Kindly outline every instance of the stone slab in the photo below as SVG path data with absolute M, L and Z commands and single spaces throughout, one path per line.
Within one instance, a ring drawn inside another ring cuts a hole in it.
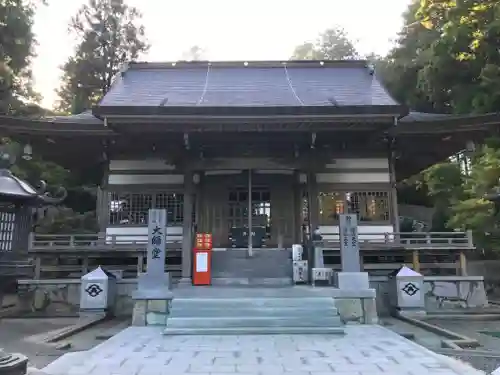
M 298 374 L 319 375 L 323 374 L 392 375 L 479 375 L 484 373 L 467 365 L 432 352 L 416 344 L 381 326 L 346 326 L 346 336 L 326 335 L 279 335 L 203 336 L 164 336 L 160 327 L 130 327 L 105 342 L 86 352 L 81 353 L 66 360 L 66 355 L 58 359 L 42 370 L 51 375 L 61 374 L 74 375 L 78 374 L 121 375 L 180 374 L 258 374 L 289 375 Z
M 376 297 L 376 290 L 374 289 L 362 289 L 354 290 L 342 289 L 330 288 L 330 293 L 332 297 L 337 299 L 348 298 L 366 298 L 375 299 Z
M 334 275 L 334 283 L 337 288 L 344 290 L 364 290 L 369 289 L 369 276 L 367 272 L 336 272 Z

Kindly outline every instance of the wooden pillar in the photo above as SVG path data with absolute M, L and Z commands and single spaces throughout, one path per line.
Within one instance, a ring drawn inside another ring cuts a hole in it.
M 184 191 L 183 214 L 183 230 L 182 253 L 182 282 L 190 282 L 192 271 L 192 257 L 193 235 L 193 214 L 194 192 L 193 173 L 190 169 L 184 172 Z
M 307 176 L 308 204 L 309 202 L 309 222 L 311 233 L 319 226 L 319 211 L 318 192 L 318 188 L 316 178 L 316 174 L 313 172 L 309 172 Z
M 138 256 L 137 267 L 137 276 L 138 278 L 140 274 L 144 272 L 144 256 L 143 254 L 139 254 Z
M 89 271 L 89 258 L 88 256 L 84 256 L 82 260 L 82 269 L 81 267 L 82 276 L 87 274 Z
M 314 231 L 319 227 L 319 213 L 318 190 L 315 172 L 309 171 L 307 178 L 307 182 L 309 214 L 309 229 L 311 238 L 313 238 Z M 308 268 L 309 282 L 312 282 L 312 268 L 316 266 L 314 263 L 315 255 L 315 250 L 314 246 L 308 246 L 307 250 Z
M 35 259 L 35 263 L 34 278 L 37 280 L 39 280 L 41 276 L 41 267 L 42 261 L 41 256 L 36 256 Z
M 396 233 L 400 233 L 399 213 L 397 197 L 397 191 L 396 187 L 397 183 L 395 171 L 395 154 L 393 150 L 393 145 L 395 141 L 392 137 L 389 141 L 389 154 L 388 158 L 389 168 L 390 190 L 389 195 L 389 203 L 390 215 L 393 226 Z M 397 241 L 399 239 L 394 239 Z
M 294 189 L 293 194 L 293 203 L 294 209 L 293 213 L 294 217 L 293 227 L 294 233 L 293 239 L 294 243 L 302 243 L 302 229 L 303 203 L 302 186 L 300 180 L 300 172 L 296 171 L 294 174 L 293 189 Z
M 419 251 L 417 250 L 413 250 L 412 253 L 412 260 L 413 270 L 420 273 L 420 266 Z
M 109 171 L 109 163 L 104 167 L 103 177 L 101 183 L 97 190 L 96 212 L 99 229 L 100 233 L 105 233 L 107 228 L 109 224 L 110 212 L 110 193 L 108 189 Z
M 467 262 L 465 253 L 462 250 L 459 254 L 458 266 L 459 268 L 459 275 L 462 276 L 467 276 Z

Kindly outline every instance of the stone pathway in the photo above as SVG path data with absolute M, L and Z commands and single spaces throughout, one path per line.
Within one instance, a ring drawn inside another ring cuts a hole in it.
M 43 369 L 45 373 L 53 375 L 133 375 L 191 374 L 196 375 L 215 374 L 324 375 L 328 374 L 373 375 L 382 374 L 393 375 L 478 375 L 484 373 L 466 365 L 432 352 L 380 326 L 346 326 L 346 337 L 340 337 L 333 335 L 270 335 L 248 336 L 162 336 L 160 328 L 150 327 L 129 327 L 102 344 L 86 352 L 72 353 L 65 355 Z

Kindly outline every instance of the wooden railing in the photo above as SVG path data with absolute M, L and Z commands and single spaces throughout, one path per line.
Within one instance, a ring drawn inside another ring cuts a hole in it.
M 105 265 L 110 270 L 117 269 L 135 274 L 144 272 L 146 253 L 148 239 L 147 235 L 120 235 L 76 234 L 67 235 L 55 234 L 39 234 L 31 233 L 29 244 L 29 252 L 34 258 L 34 277 L 39 280 L 42 274 L 67 274 L 77 272 L 81 274 L 87 273 L 92 265 L 92 259 L 101 262 L 103 258 L 120 258 L 122 262 L 126 258 L 136 258 L 136 265 L 125 264 Z M 182 236 L 169 236 L 166 243 L 167 250 L 166 255 L 167 261 L 166 270 L 175 274 L 180 273 L 181 267 Z M 53 262 L 57 258 L 76 261 L 77 264 L 61 264 L 61 262 Z
M 30 234 L 29 253 L 33 256 L 35 278 L 40 278 L 42 273 L 70 273 L 77 272 L 86 273 L 92 265 L 91 260 L 100 261 L 104 258 L 136 258 L 136 265 L 127 264 L 108 267 L 135 273 L 144 271 L 147 242 L 147 235 L 108 235 L 86 234 L 51 235 L 43 234 Z M 456 268 L 460 274 L 466 275 L 466 261 L 465 252 L 474 249 L 471 232 L 419 233 L 359 233 L 361 257 L 384 256 L 402 253 L 416 271 L 431 267 L 436 263 L 429 262 L 426 258 L 426 254 L 434 254 L 441 253 L 448 257 L 452 256 L 454 259 L 445 263 L 440 263 L 441 268 Z M 176 273 L 180 272 L 182 260 L 182 236 L 167 237 L 167 261 L 166 270 Z M 314 242 L 314 246 L 322 248 L 329 260 L 340 256 L 340 238 L 338 233 L 322 233 L 323 240 Z M 363 263 L 366 270 L 385 269 L 392 269 L 398 264 L 394 263 L 382 263 L 372 264 L 368 261 Z M 53 262 L 59 256 L 61 260 L 73 258 L 75 264 L 64 264 L 65 262 Z M 332 264 L 332 268 L 338 267 Z
M 409 250 L 413 249 L 434 248 L 439 248 L 452 249 L 456 248 L 463 249 L 474 249 L 472 234 L 471 230 L 466 232 L 425 232 L 377 233 L 362 233 L 358 234 L 358 239 L 361 247 L 368 246 L 372 248 L 403 248 Z M 340 233 L 322 233 L 323 240 L 319 241 L 315 241 L 317 245 L 327 248 L 340 248 Z
M 147 235 L 108 235 L 86 234 L 76 234 L 66 235 L 60 234 L 56 235 L 48 234 L 36 234 L 32 233 L 29 243 L 29 252 L 57 251 L 61 252 L 70 251 L 68 252 L 83 251 L 92 252 L 97 251 L 101 252 L 112 251 L 122 251 L 126 252 L 133 251 L 145 251 L 147 246 L 148 239 Z M 167 237 L 167 249 L 182 249 L 182 237 L 178 236 Z
M 458 274 L 463 276 L 467 275 L 466 255 L 465 252 L 474 249 L 473 239 L 471 230 L 464 232 L 428 232 L 380 233 L 363 233 L 358 235 L 358 239 L 361 253 L 361 257 L 378 254 L 387 256 L 396 250 L 401 250 L 405 253 L 409 251 L 411 255 L 409 262 L 414 270 L 420 272 L 424 269 L 438 268 L 443 269 L 456 269 Z M 315 241 L 313 246 L 324 249 L 324 254 L 329 252 L 335 254 L 340 254 L 340 235 L 337 233 L 322 233 L 323 240 Z M 451 262 L 421 263 L 421 252 L 427 253 L 430 252 L 435 254 L 444 252 L 445 257 L 453 256 L 457 259 Z M 366 262 L 362 262 L 366 270 L 375 269 L 380 270 L 384 268 L 388 270 L 397 268 L 394 263 L 367 264 Z M 335 266 L 329 268 L 335 268 Z

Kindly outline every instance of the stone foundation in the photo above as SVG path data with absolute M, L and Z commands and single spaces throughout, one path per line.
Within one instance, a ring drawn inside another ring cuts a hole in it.
M 438 312 L 445 310 L 475 308 L 488 306 L 488 299 L 485 291 L 484 280 L 483 276 L 424 276 L 425 307 L 427 313 Z M 387 315 L 390 313 L 389 294 L 389 287 L 388 278 L 383 276 L 372 276 L 370 279 L 370 287 L 376 289 L 377 293 L 377 308 L 379 315 Z
M 80 293 L 80 279 L 53 279 L 51 280 L 19 280 L 19 301 L 18 305 L 22 313 L 36 313 L 43 316 L 77 316 L 79 311 Z M 470 276 L 466 277 L 458 276 L 426 276 L 424 279 L 426 308 L 427 312 L 438 312 L 442 310 L 459 309 L 488 306 L 484 285 L 484 278 L 480 276 Z M 373 321 L 369 316 L 368 312 L 374 309 L 375 299 L 371 296 L 353 298 L 336 294 L 335 298 L 339 309 L 348 321 Z M 134 309 L 140 309 L 132 298 L 132 294 L 137 288 L 137 279 L 131 279 L 117 280 L 117 290 L 115 316 L 132 316 Z M 380 316 L 389 314 L 388 289 L 388 277 L 371 276 L 370 281 L 370 287 L 376 290 L 376 310 Z M 148 314 L 144 310 L 144 315 Z M 362 316 L 361 311 L 365 311 Z
M 337 289 L 333 289 L 333 297 L 335 301 L 335 306 L 338 310 L 341 320 L 345 323 L 374 324 L 378 324 L 378 317 L 376 305 L 376 292 L 372 289 L 356 291 L 349 291 Z
M 42 280 L 18 280 L 18 306 L 20 313 L 34 314 L 44 316 L 77 316 L 79 311 L 80 297 L 80 279 L 46 279 Z M 115 307 L 113 311 L 115 316 L 131 316 L 134 308 L 134 302 L 132 299 L 132 293 L 137 287 L 137 281 L 134 279 L 117 280 Z
M 167 300 L 135 300 L 135 305 L 133 310 L 132 319 L 132 326 L 165 326 L 166 324 L 168 314 L 170 310 L 171 305 L 171 301 Z

